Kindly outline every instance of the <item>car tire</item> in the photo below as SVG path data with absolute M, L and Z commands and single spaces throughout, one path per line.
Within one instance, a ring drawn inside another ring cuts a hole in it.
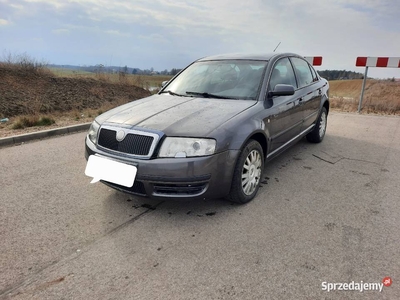
M 309 142 L 314 143 L 320 143 L 323 139 L 325 135 L 326 131 L 327 121 L 327 111 L 325 107 L 322 107 L 322 109 L 316 124 L 312 131 L 307 134 L 306 137 Z
M 258 191 L 264 168 L 264 156 L 262 147 L 256 140 L 250 140 L 244 147 L 237 161 L 234 171 L 230 192 L 227 198 L 229 201 L 241 204 L 249 203 L 254 198 Z

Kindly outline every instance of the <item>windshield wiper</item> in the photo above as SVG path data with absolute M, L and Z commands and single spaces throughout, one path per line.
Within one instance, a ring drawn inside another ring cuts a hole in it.
M 180 97 L 185 96 L 171 91 L 170 90 L 166 90 L 161 92 L 162 93 L 169 93 L 170 95 L 177 96 L 182 96 Z
M 199 96 L 203 96 L 205 98 L 210 98 L 227 99 L 233 99 L 230 97 L 222 96 L 210 93 L 204 92 L 198 92 L 186 91 L 186 94 L 191 95 Z

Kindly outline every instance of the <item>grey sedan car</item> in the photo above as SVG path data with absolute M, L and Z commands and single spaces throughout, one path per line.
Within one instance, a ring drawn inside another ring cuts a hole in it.
M 329 109 L 329 85 L 302 56 L 290 53 L 273 53 L 264 55 L 222 55 L 203 58 L 193 62 L 163 86 L 158 94 L 117 107 L 97 117 L 92 124 L 86 138 L 85 156 L 88 161 L 85 174 L 94 178 L 92 182 L 100 181 L 117 190 L 141 196 L 166 199 L 184 199 L 225 198 L 236 203 L 247 203 L 256 196 L 263 173 L 265 163 L 295 143 L 304 136 L 311 142 L 318 143 L 324 139 Z

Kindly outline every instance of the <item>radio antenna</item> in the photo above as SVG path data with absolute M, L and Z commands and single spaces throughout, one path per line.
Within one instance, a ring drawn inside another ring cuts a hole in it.
M 280 41 L 279 43 L 273 51 L 274 52 L 275 52 L 277 48 L 278 48 L 281 43 Z

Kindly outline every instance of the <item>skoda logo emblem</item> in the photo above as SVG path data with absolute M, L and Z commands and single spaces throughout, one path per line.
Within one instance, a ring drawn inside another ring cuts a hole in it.
M 125 135 L 125 132 L 123 130 L 119 130 L 116 135 L 116 140 L 120 142 L 124 139 Z

